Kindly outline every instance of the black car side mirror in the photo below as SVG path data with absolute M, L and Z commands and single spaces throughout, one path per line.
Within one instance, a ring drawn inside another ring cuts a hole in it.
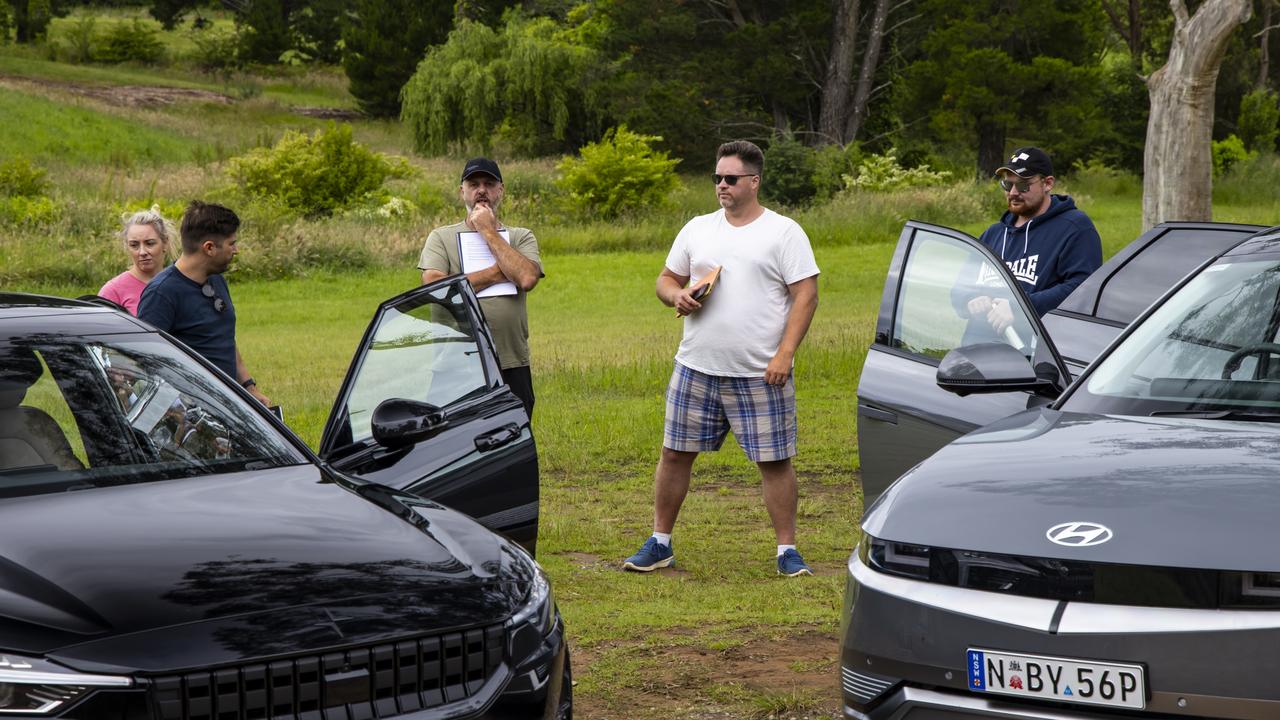
M 936 379 L 938 386 L 961 397 L 977 393 L 996 393 L 1018 391 L 1033 391 L 1039 394 L 1056 394 L 1060 389 L 1054 378 L 1036 372 L 1022 352 L 1005 343 L 991 342 L 965 346 L 951 350 L 943 358 L 937 370 Z
M 375 408 L 371 420 L 372 435 L 376 442 L 386 447 L 399 447 L 427 439 L 438 433 L 449 424 L 444 412 L 441 408 L 429 403 L 399 398 L 392 398 L 383 401 Z

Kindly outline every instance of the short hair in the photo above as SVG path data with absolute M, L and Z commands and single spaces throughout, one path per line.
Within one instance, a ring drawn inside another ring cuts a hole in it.
M 166 255 L 177 233 L 173 223 L 163 216 L 158 205 L 152 205 L 150 209 L 123 214 L 121 218 L 122 222 L 122 228 L 120 232 L 120 237 L 123 241 L 127 241 L 130 228 L 135 225 L 146 225 L 151 227 L 166 247 Z
M 728 156 L 737 156 L 754 174 L 762 175 L 764 167 L 764 155 L 760 147 L 750 141 L 742 140 L 735 140 L 723 144 L 719 146 L 716 157 L 717 161 Z
M 197 253 L 206 240 L 213 239 L 216 245 L 221 245 L 222 241 L 234 235 L 240 226 L 240 220 L 233 210 L 220 205 L 193 200 L 186 208 L 182 218 L 180 231 L 184 253 Z

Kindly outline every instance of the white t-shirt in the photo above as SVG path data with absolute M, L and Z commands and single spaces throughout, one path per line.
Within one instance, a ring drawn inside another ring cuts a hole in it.
M 762 376 L 780 343 L 792 303 L 788 285 L 820 273 L 806 234 L 796 222 L 767 209 L 756 220 L 740 228 L 728 223 L 723 210 L 691 219 L 680 231 L 666 260 L 666 268 L 677 275 L 690 276 L 694 283 L 718 266 L 723 267 L 714 289 L 699 311 L 684 319 L 684 335 L 675 358 L 678 363 L 711 375 L 742 377 Z

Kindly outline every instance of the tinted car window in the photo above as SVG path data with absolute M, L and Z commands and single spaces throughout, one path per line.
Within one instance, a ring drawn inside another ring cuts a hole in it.
M 1183 411 L 1280 410 L 1280 301 L 1280 263 L 1275 260 L 1254 260 L 1246 262 L 1223 262 L 1206 269 L 1155 312 L 1092 372 L 1084 388 L 1074 393 L 1063 406 L 1065 410 L 1140 415 Z
M 471 395 L 488 390 L 488 385 L 477 341 L 477 328 L 473 325 L 462 294 L 452 285 L 431 293 L 428 301 L 420 304 L 388 309 L 379 316 L 368 349 L 355 376 L 346 407 L 350 438 L 343 438 L 347 442 L 360 442 L 371 437 L 371 420 L 374 409 L 384 400 L 391 398 L 410 399 L 445 407 Z
M 958 240 L 926 231 L 919 231 L 914 238 L 902 278 L 897 300 L 892 342 L 894 347 L 929 358 L 939 359 L 956 347 L 981 342 L 1006 342 L 1023 351 L 1030 358 L 1034 353 L 1036 338 L 1030 322 L 1022 311 L 1004 277 L 978 250 Z M 980 295 L 1009 301 L 1015 319 L 1009 333 L 996 333 L 983 317 L 970 317 L 966 307 L 969 300 Z
M 1174 228 L 1162 234 L 1110 277 L 1100 292 L 1096 317 L 1128 324 L 1177 282 L 1206 260 L 1239 243 L 1244 235 L 1238 230 L 1216 230 L 1201 228 Z
M 13 496 L 111 484 L 142 482 L 296 464 L 308 461 L 290 443 L 215 376 L 162 339 L 141 336 L 99 340 L 33 338 L 31 342 L 0 343 L 0 496 Z

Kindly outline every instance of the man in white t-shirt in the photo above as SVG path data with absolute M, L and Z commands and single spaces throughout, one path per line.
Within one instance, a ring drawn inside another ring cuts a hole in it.
M 675 358 L 675 367 L 667 392 L 663 450 L 655 474 L 655 531 L 636 554 L 624 561 L 624 569 L 647 572 L 673 564 L 671 533 L 690 484 L 692 465 L 699 452 L 718 450 L 729 430 L 762 474 L 764 500 L 777 538 L 777 572 L 791 577 L 812 573 L 795 548 L 797 482 L 791 459 L 796 453 L 796 408 L 792 376 L 793 358 L 808 329 L 817 305 L 817 265 L 805 232 L 797 223 L 761 206 L 758 197 L 764 161 L 760 148 L 744 140 L 721 145 L 713 178 L 722 210 L 692 219 L 678 234 L 655 287 L 659 299 L 685 317 L 684 335 Z M 698 301 L 689 285 L 717 269 L 722 268 L 713 290 Z

